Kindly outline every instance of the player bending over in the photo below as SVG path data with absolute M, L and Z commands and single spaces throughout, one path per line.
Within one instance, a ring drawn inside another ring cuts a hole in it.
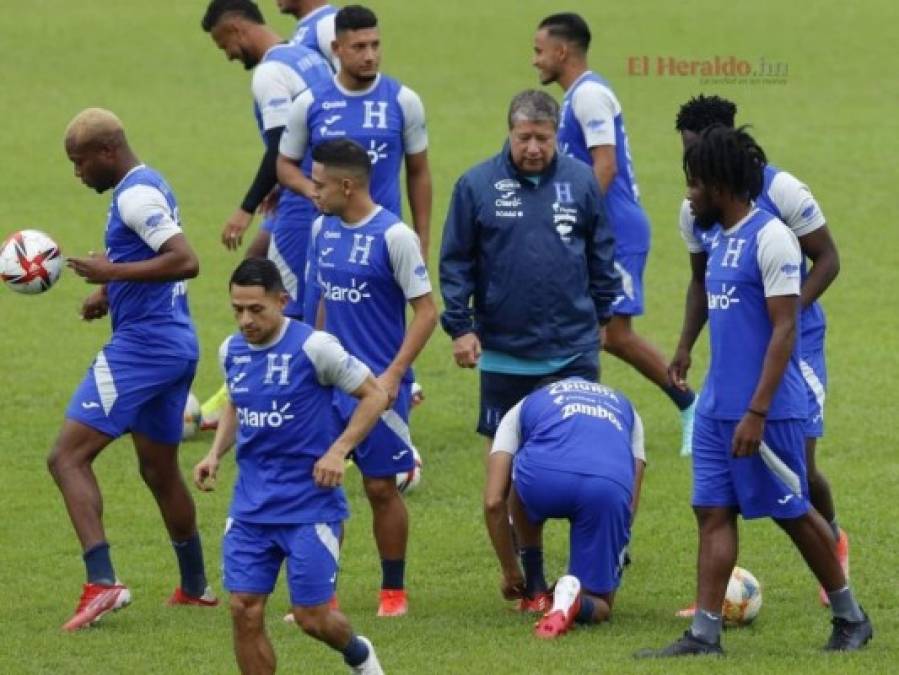
M 193 469 L 198 489 L 211 491 L 220 461 L 236 439 L 238 472 L 223 544 L 224 585 L 230 592 L 236 658 L 242 673 L 274 673 L 277 659 L 264 627 L 264 610 L 284 560 L 295 621 L 304 632 L 341 652 L 353 673 L 383 673 L 369 639 L 355 635 L 344 614 L 330 607 L 338 571 L 342 523 L 349 515 L 342 485 L 346 455 L 367 435 L 387 405 L 387 395 L 366 366 L 346 352 L 335 337 L 283 316 L 288 297 L 275 264 L 267 259 L 247 259 L 238 266 L 230 280 L 231 303 L 240 330 L 222 343 L 220 357 L 230 396 L 209 454 Z M 344 429 L 340 432 L 332 403 L 335 389 L 357 398 L 358 404 Z
M 611 388 L 579 378 L 567 378 L 548 385 L 525 397 L 501 419 L 489 457 L 484 501 L 487 528 L 502 569 L 501 593 L 508 599 L 548 595 L 543 567 L 542 546 L 542 525 L 548 518 L 564 518 L 570 521 L 569 572 L 556 582 L 550 610 L 538 621 L 534 634 L 541 638 L 556 638 L 569 630 L 573 623 L 600 623 L 610 617 L 641 486 L 645 462 L 642 421 L 628 399 Z M 524 575 L 516 558 L 509 515 L 511 509 Z

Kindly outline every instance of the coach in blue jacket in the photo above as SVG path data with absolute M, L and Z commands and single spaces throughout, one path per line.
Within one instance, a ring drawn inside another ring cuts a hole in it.
M 470 169 L 457 181 L 443 232 L 440 261 L 441 289 L 445 306 L 441 324 L 453 340 L 453 355 L 459 367 L 480 367 L 480 413 L 477 431 L 491 439 L 503 415 L 550 373 L 558 377 L 578 376 L 598 381 L 599 328 L 610 318 L 612 304 L 621 283 L 613 264 L 613 234 L 604 213 L 601 194 L 588 166 L 555 151 L 560 109 L 554 99 L 544 92 L 529 90 L 514 96 L 508 113 L 509 137 L 500 154 Z

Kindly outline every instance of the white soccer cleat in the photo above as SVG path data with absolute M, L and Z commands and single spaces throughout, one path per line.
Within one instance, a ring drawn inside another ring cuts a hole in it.
M 369 648 L 369 655 L 363 663 L 358 666 L 350 667 L 350 672 L 362 675 L 384 675 L 384 672 L 380 664 L 373 646 L 370 640 L 363 636 L 358 636 L 361 641 Z

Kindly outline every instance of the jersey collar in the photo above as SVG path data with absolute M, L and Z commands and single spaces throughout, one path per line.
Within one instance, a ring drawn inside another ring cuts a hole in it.
M 724 229 L 722 226 L 722 234 L 725 236 L 731 236 L 737 233 L 759 210 L 753 203 L 748 214 L 729 229 Z
M 279 343 L 283 338 L 290 325 L 290 319 L 286 317 L 282 317 L 282 324 L 280 329 L 275 337 L 267 343 L 256 345 L 246 342 L 247 346 L 254 351 L 261 351 L 269 349 Z
M 131 175 L 136 172 L 142 169 L 146 168 L 146 164 L 140 163 L 127 172 L 122 178 L 116 185 L 113 191 L 117 190 L 127 179 Z
M 365 217 L 361 220 L 354 223 L 349 223 L 340 219 L 341 226 L 350 229 L 356 229 L 366 225 L 370 222 L 381 212 L 382 208 L 380 205 L 375 205 L 375 208 Z
M 375 79 L 369 87 L 363 90 L 352 91 L 345 88 L 340 82 L 336 74 L 334 77 L 334 85 L 344 96 L 359 97 L 366 96 L 376 89 L 380 83 L 381 77 L 381 73 L 378 73 Z

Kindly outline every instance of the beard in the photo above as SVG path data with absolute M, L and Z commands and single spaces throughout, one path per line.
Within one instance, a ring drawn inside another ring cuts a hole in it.
M 710 230 L 717 224 L 721 222 L 721 212 L 717 209 L 710 209 L 704 213 L 694 216 L 696 225 L 703 230 Z

